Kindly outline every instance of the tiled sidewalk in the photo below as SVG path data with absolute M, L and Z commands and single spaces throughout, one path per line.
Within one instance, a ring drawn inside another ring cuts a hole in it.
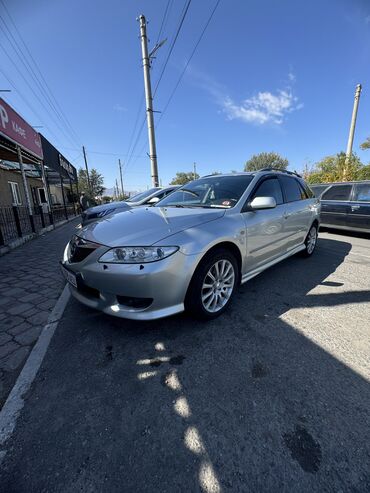
M 75 231 L 80 219 L 76 219 L 14 250 L 0 258 L 0 410 L 4 403 L 28 355 L 47 320 L 50 313 L 63 289 L 65 282 L 60 272 L 59 264 L 65 245 Z

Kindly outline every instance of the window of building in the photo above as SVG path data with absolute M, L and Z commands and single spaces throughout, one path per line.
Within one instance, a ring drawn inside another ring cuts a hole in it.
M 47 203 L 46 195 L 45 190 L 44 188 L 38 188 L 38 193 L 39 203 L 40 205 L 46 203 Z
M 321 200 L 326 200 L 347 201 L 349 200 L 352 188 L 352 185 L 334 185 L 328 189 L 321 197 Z
M 15 205 L 21 205 L 21 198 L 19 190 L 19 186 L 18 183 L 14 182 L 8 182 L 10 186 L 12 197 L 12 204 Z

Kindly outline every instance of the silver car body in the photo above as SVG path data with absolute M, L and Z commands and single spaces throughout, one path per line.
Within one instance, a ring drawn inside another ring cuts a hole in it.
M 77 289 L 70 284 L 72 295 L 82 303 L 111 315 L 138 320 L 151 320 L 171 315 L 183 311 L 185 298 L 189 284 L 198 265 L 207 252 L 219 244 L 231 250 L 239 260 L 241 284 L 245 282 L 276 263 L 305 249 L 305 240 L 309 230 L 314 222 L 319 222 L 320 205 L 317 198 L 309 198 L 279 205 L 271 209 L 252 211 L 244 208 L 259 181 L 272 172 L 251 173 L 252 180 L 235 206 L 231 208 L 209 209 L 162 207 L 139 208 L 116 214 L 82 229 L 75 240 L 66 246 L 62 263 L 68 270 L 63 269 L 68 279 L 68 272 L 79 277 L 86 289 Z M 155 262 L 141 264 L 105 264 L 97 261 L 111 247 L 128 246 L 177 246 L 178 250 L 173 255 Z M 89 241 L 97 245 L 82 261 L 71 262 L 71 248 L 89 248 Z M 124 302 L 132 297 L 150 300 L 149 306 L 132 308 Z

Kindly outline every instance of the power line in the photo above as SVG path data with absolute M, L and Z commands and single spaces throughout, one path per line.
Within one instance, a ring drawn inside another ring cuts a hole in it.
M 191 0 L 188 0 L 184 10 L 178 27 L 173 41 L 170 48 L 166 59 L 164 64 L 159 78 L 156 85 L 153 93 L 153 97 L 154 97 L 158 89 L 159 85 L 161 81 L 172 53 L 177 41 L 180 32 L 183 24 L 191 3 Z
M 178 26 L 176 32 L 165 61 L 159 78 L 156 85 L 155 89 L 153 93 L 153 98 L 158 88 L 161 81 L 172 53 L 175 46 L 182 27 L 188 11 L 192 0 L 187 0 L 187 2 L 184 6 L 183 10 L 180 17 L 180 21 Z M 145 117 L 144 119 L 138 133 L 133 146 L 132 147 L 131 153 L 126 163 L 126 170 L 129 165 L 131 161 L 133 152 L 135 150 L 142 133 L 145 123 Z M 168 4 L 167 4 L 164 16 L 164 19 L 166 14 Z
M 193 49 L 184 67 L 166 104 L 155 126 L 157 128 L 174 96 L 175 93 L 184 75 L 191 60 L 195 54 L 198 47 L 203 38 L 206 31 L 219 5 L 222 0 L 217 0 L 214 7 L 211 12 L 196 43 L 195 44 Z M 145 147 L 146 143 L 145 142 L 140 150 L 137 157 L 133 163 L 134 166 L 142 153 Z
M 172 8 L 173 0 L 168 0 L 164 13 L 161 24 L 159 32 L 157 37 L 156 44 L 156 45 L 159 43 L 161 35 L 163 30 L 165 30 L 165 26 L 168 20 L 171 9 Z
M 11 32 L 3 18 L 1 18 L 7 30 L 14 41 L 20 53 L 17 53 L 27 70 L 27 65 L 32 73 L 33 78 L 39 86 L 39 89 L 47 100 L 50 106 L 57 115 L 61 122 L 76 142 L 80 145 L 80 139 L 67 118 L 51 90 L 44 77 L 37 63 L 25 42 L 14 20 L 6 6 L 3 0 L 0 0 L 20 40 L 40 77 L 42 80 L 42 83 L 38 78 L 32 66 L 28 60 L 19 44 Z M 17 50 L 12 46 L 15 51 Z M 8 40 L 10 42 L 9 37 Z
M 215 5 L 211 12 L 197 41 L 183 69 L 167 102 L 158 120 L 157 125 L 158 126 L 166 111 L 179 85 L 186 71 L 188 66 L 194 55 L 213 17 L 213 16 L 219 5 L 221 0 L 217 0 Z

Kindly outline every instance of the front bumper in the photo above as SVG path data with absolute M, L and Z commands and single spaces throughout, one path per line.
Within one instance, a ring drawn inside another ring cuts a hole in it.
M 98 249 L 81 262 L 71 264 L 68 260 L 68 245 L 67 245 L 62 265 L 75 274 L 79 280 L 77 289 L 69 284 L 70 291 L 77 300 L 88 306 L 113 316 L 136 320 L 154 320 L 175 314 L 183 311 L 186 292 L 192 276 L 198 262 L 198 255 L 185 255 L 179 251 L 167 258 L 156 262 L 139 264 L 104 264 L 97 261 L 106 249 Z M 133 298 L 150 300 L 149 305 L 143 308 L 134 308 L 121 301 L 129 298 Z

